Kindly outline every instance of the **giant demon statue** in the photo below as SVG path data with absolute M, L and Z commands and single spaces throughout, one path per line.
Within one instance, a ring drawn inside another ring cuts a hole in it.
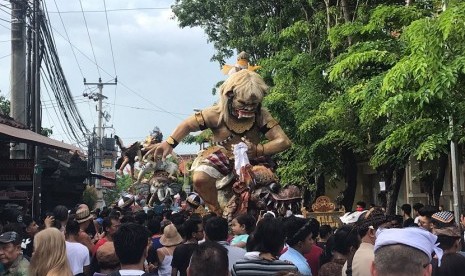
M 210 129 L 213 134 L 213 145 L 199 154 L 192 168 L 194 187 L 211 211 L 221 214 L 221 209 L 218 199 L 218 193 L 216 187 L 216 181 L 234 174 L 234 164 L 232 150 L 232 146 L 244 141 L 248 147 L 247 155 L 251 161 L 266 155 L 271 155 L 290 148 L 291 142 L 278 123 L 266 109 L 262 108 L 261 104 L 268 88 L 261 77 L 256 73 L 249 70 L 242 70 L 231 75 L 220 88 L 220 100 L 218 104 L 207 108 L 191 116 L 182 122 L 167 139 L 158 146 L 155 152 L 157 156 L 161 155 L 163 159 L 170 154 L 180 141 L 190 133 L 201 130 Z M 261 143 L 261 135 L 265 136 L 267 143 Z

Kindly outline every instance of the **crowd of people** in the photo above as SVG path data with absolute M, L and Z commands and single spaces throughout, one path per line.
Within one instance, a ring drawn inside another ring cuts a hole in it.
M 383 209 L 375 206 L 366 211 L 364 204 L 359 203 L 356 210 L 342 220 L 346 223 L 334 230 L 328 225 L 320 225 L 317 220 L 288 212 L 284 216 L 268 211 L 257 218 L 247 214 L 240 215 L 231 221 L 211 213 L 203 216 L 186 210 L 175 212 L 168 210 L 158 213 L 153 210 L 132 210 L 128 208 L 106 208 L 91 211 L 84 203 L 69 209 L 64 206 L 56 206 L 43 221 L 38 222 L 13 210 L 6 214 L 1 225 L 0 246 L 0 275 L 27 275 L 36 276 L 69 275 L 101 276 L 130 275 L 191 276 L 214 275 L 315 275 L 323 276 L 356 275 L 397 276 L 426 275 L 449 276 L 465 275 L 465 255 L 461 251 L 463 234 L 461 230 L 465 223 L 463 216 L 460 222 L 455 222 L 453 213 L 417 203 L 412 207 L 406 203 L 401 207 L 402 216 L 387 216 Z

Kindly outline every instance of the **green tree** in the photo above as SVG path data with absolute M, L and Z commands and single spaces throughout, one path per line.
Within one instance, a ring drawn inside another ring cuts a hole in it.
M 0 95 L 0 114 L 4 115 L 9 116 L 10 112 L 10 108 L 11 104 L 9 100 L 3 96 Z M 42 127 L 41 130 L 41 135 L 49 137 L 53 134 L 53 132 L 52 128 L 48 128 Z
M 460 88 L 463 84 L 463 46 L 460 42 L 464 34 L 463 30 L 458 31 L 456 25 L 464 21 L 464 4 L 456 4 L 442 14 L 436 14 L 434 8 L 422 9 L 413 7 L 391 6 L 378 7 L 373 13 L 372 18 L 368 24 L 338 26 L 330 36 L 333 46 L 339 46 L 345 35 L 363 39 L 340 56 L 338 61 L 332 68 L 330 79 L 335 82 L 350 79 L 354 85 L 344 88 L 359 107 L 359 117 L 363 126 L 379 128 L 379 135 L 371 137 L 375 147 L 370 159 L 372 165 L 383 173 L 388 185 L 388 212 L 394 212 L 400 181 L 403 175 L 403 168 L 410 157 L 422 161 L 431 160 L 439 162 L 435 172 L 424 170 L 422 179 L 429 183 L 429 191 L 433 200 L 438 203 L 444 177 L 450 138 L 463 142 L 458 138 L 463 136 L 463 101 L 460 95 Z M 454 128 L 449 127 L 451 120 L 455 121 Z M 383 32 L 385 39 L 379 39 Z M 370 38 L 369 34 L 378 34 Z M 394 179 L 394 184 L 389 183 Z
M 10 101 L 3 96 L 0 95 L 0 113 L 2 113 L 4 115 L 9 115 L 10 113 Z
M 87 185 L 84 191 L 83 190 L 82 199 L 83 203 L 87 205 L 91 210 L 94 209 L 95 205 L 97 202 L 98 197 L 97 195 L 97 191 L 95 187 Z
M 121 193 L 127 191 L 129 188 L 133 183 L 133 181 L 129 175 L 124 175 L 122 176 L 117 178 L 115 186 L 115 188 L 111 189 L 105 189 L 103 196 L 106 206 L 109 206 L 116 202 L 120 197 Z
M 222 63 L 236 51 L 245 50 L 252 54 L 252 62 L 262 65 L 260 73 L 271 87 L 270 93 L 265 99 L 265 104 L 277 118 L 294 143 L 290 150 L 278 155 L 279 175 L 283 183 L 298 184 L 324 194 L 324 187 L 319 186 L 324 178 L 330 183 L 337 179 L 344 179 L 347 184 L 344 194 L 344 206 L 351 208 L 355 191 L 357 162 L 368 160 L 385 179 L 388 189 L 388 211 L 394 211 L 399 186 L 407 160 L 411 157 L 421 160 L 437 160 L 440 165 L 425 180 L 438 184 L 433 193 L 437 194 L 445 158 L 448 152 L 448 141 L 452 138 L 463 144 L 463 103 L 460 96 L 460 88 L 463 83 L 463 30 L 458 30 L 463 22 L 463 3 L 453 3 L 447 12 L 440 14 L 441 1 L 387 1 L 357 2 L 356 6 L 347 1 L 331 1 L 295 0 L 283 1 L 209 0 L 205 1 L 177 0 L 172 8 L 181 27 L 201 26 L 217 51 L 212 59 Z M 454 128 L 449 128 L 450 117 L 454 122 Z

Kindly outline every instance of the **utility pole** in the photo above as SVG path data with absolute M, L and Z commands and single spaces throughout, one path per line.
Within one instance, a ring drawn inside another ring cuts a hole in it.
M 11 107 L 10 116 L 15 120 L 25 125 L 27 124 L 26 107 L 26 103 L 27 99 L 26 94 L 26 45 L 25 41 L 26 35 L 25 29 L 26 23 L 26 12 L 28 5 L 27 0 L 11 0 L 11 42 L 12 55 L 11 60 Z M 26 158 L 26 145 L 23 143 L 12 143 L 10 151 L 10 159 L 22 159 Z
M 95 162 L 94 167 L 97 174 L 101 175 L 102 169 L 102 150 L 103 126 L 102 122 L 104 114 L 102 108 L 102 100 L 108 98 L 103 95 L 103 87 L 106 85 L 117 85 L 117 78 L 115 78 L 115 81 L 111 83 L 103 83 L 99 76 L 99 83 L 88 83 L 84 77 L 84 85 L 97 85 L 98 89 L 98 94 L 92 93 L 88 94 L 84 92 L 83 96 L 98 102 L 97 113 L 98 117 L 97 136 L 97 141 L 95 147 Z M 98 199 L 97 200 L 97 207 L 103 207 L 104 204 L 103 199 L 102 187 L 99 179 L 95 179 L 95 186 L 97 190 Z
M 459 171 L 459 165 L 457 161 L 458 157 L 457 148 L 456 142 L 454 136 L 454 120 L 453 115 L 449 115 L 449 125 L 451 132 L 450 134 L 451 138 L 450 148 L 451 152 L 451 163 L 452 179 L 453 201 L 453 206 L 454 216 L 456 223 L 460 222 L 460 217 L 462 210 L 461 211 L 462 205 L 462 200 L 460 180 Z M 442 9 L 444 12 L 447 8 L 448 4 L 448 0 L 443 0 L 442 3 L 443 4 Z
M 41 133 L 41 122 L 40 81 L 40 69 L 41 65 L 40 50 L 40 15 L 39 0 L 34 0 L 33 4 L 34 20 L 33 24 L 34 31 L 33 38 L 33 54 L 32 71 L 33 87 L 31 95 L 31 104 L 30 102 L 32 117 L 31 123 L 33 131 L 39 134 Z M 42 184 L 41 180 L 42 175 L 41 156 L 40 146 L 34 146 L 34 163 L 33 186 L 33 213 L 36 218 L 39 218 L 41 214 L 41 194 Z

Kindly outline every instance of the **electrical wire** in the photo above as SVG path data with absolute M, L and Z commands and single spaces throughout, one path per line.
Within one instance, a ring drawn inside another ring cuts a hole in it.
M 107 10 L 106 6 L 106 2 L 107 1 L 103 0 L 105 12 L 105 16 L 106 20 L 108 34 L 110 45 L 111 52 L 113 64 L 115 75 L 116 78 L 117 74 L 115 62 L 113 47 L 112 42 L 110 31 L 109 25 L 108 14 L 106 11 Z
M 112 40 L 109 25 L 108 15 L 107 11 L 106 2 L 107 1 L 103 0 L 105 12 L 105 16 L 106 20 L 108 34 L 110 45 L 111 52 L 113 64 L 114 69 L 115 77 L 117 76 L 117 72 L 116 67 L 114 55 Z M 117 93 L 117 87 L 115 84 L 114 90 L 113 105 L 112 121 L 113 123 L 115 118 L 115 114 L 116 108 L 115 108 Z
M 169 10 L 172 8 L 168 7 L 151 7 L 153 8 L 147 7 L 149 8 L 125 8 L 117 9 L 97 10 L 87 10 L 84 12 L 89 13 L 99 13 L 110 12 L 129 11 L 148 10 Z M 68 11 L 61 11 L 61 13 L 79 13 L 82 11 L 75 10 L 72 10 Z M 50 13 L 56 13 L 55 11 L 51 11 Z
M 95 63 L 97 68 L 98 76 L 101 77 L 101 76 L 98 64 L 95 53 L 91 38 L 87 23 L 87 22 L 84 11 L 82 4 L 82 0 L 79 0 L 80 5 L 84 21 L 88 36 L 90 42 L 91 48 Z
M 56 49 L 54 39 L 50 31 L 51 26 L 45 22 L 49 20 L 40 20 L 40 33 L 43 45 L 42 44 L 42 49 L 44 49 L 43 60 L 44 67 L 42 69 L 44 77 L 47 81 L 55 97 L 57 106 L 62 116 L 58 116 L 68 123 L 63 124 L 67 127 L 65 129 L 62 125 L 63 130 L 68 132 L 75 139 L 71 139 L 79 143 L 89 132 L 77 108 L 71 93 L 62 68 L 60 62 Z M 46 10 L 46 5 L 43 9 Z
M 152 102 L 152 101 L 144 97 L 134 90 L 129 87 L 125 83 L 118 80 L 118 84 L 120 84 L 124 87 L 129 91 L 140 98 L 146 102 L 147 102 L 155 107 L 161 112 L 163 112 L 169 114 L 178 119 L 182 120 L 184 119 L 174 114 L 176 113 L 168 111 Z M 68 41 L 73 47 L 87 59 L 91 62 L 93 62 L 98 66 L 96 63 L 81 50 L 73 44 L 72 43 Z M 52 25 L 52 29 L 60 36 L 64 39 L 66 40 L 66 38 L 57 30 Z M 99 66 L 100 69 L 109 76 L 113 76 L 109 73 L 103 68 Z
M 64 132 L 69 140 L 75 140 L 69 135 L 70 131 L 68 127 L 66 129 L 63 125 L 60 119 L 63 116 L 59 116 L 57 111 L 55 108 L 53 109 L 57 118 L 61 128 Z M 44 82 L 43 81 L 44 87 L 45 89 L 50 99 L 51 99 L 51 97 L 50 92 L 48 88 L 51 87 L 51 84 L 48 77 L 48 74 L 45 73 L 43 69 L 42 68 L 43 78 L 44 76 L 46 81 L 47 80 L 47 83 Z M 66 122 L 64 125 L 67 126 Z M 48 82 L 49 86 L 47 86 L 47 84 Z
M 52 134 L 55 135 L 59 135 L 62 139 L 62 141 L 66 140 L 64 136 L 62 136 L 67 134 L 67 132 L 55 133 L 53 133 L 53 128 L 56 124 L 57 125 L 55 121 L 51 115 L 50 114 L 49 110 L 47 109 L 45 109 L 47 116 L 50 122 L 54 124 L 51 126 L 52 130 Z M 63 128 L 62 131 L 64 131 Z M 55 111 L 56 113 L 56 110 Z
M 65 90 L 64 96 L 68 108 L 74 121 L 81 133 L 85 136 L 89 133 L 89 131 L 86 126 L 79 113 L 76 106 L 73 101 L 73 98 L 68 85 L 62 69 L 57 53 L 55 44 L 56 45 L 54 37 L 50 31 L 51 27 L 50 20 L 46 21 L 50 24 L 43 24 L 45 28 L 46 33 L 47 31 L 48 37 L 52 37 L 50 47 L 52 49 L 51 53 L 55 58 L 55 65 L 59 72 L 61 77 L 57 79 L 62 81 L 62 88 L 64 92 Z M 44 4 L 44 10 L 46 11 L 48 10 L 46 4 Z
M 1 56 L 0 59 L 2 59 L 10 56 L 13 54 L 7 54 L 9 55 Z
M 1 26 L 11 31 L 11 28 L 8 27 L 2 24 L 0 24 L 0 26 Z
M 58 14 L 60 18 L 63 28 L 67 38 L 68 38 L 67 41 L 71 42 L 66 28 L 61 14 L 58 7 L 56 0 L 54 0 L 55 6 L 58 12 Z M 81 74 L 81 77 L 84 78 L 84 76 L 83 72 L 76 55 L 74 50 L 70 43 L 70 47 L 74 57 L 79 70 Z
M 2 11 L 11 16 L 12 15 L 11 12 L 5 10 L 1 8 L 0 7 L 0 11 Z M 11 8 L 10 9 L 11 11 Z

